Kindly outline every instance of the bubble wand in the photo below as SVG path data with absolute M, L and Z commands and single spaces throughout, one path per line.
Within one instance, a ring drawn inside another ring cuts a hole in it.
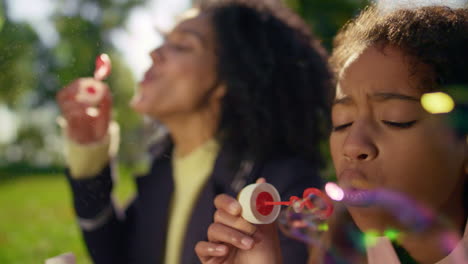
M 76 101 L 83 103 L 90 105 L 90 106 L 86 108 L 86 114 L 92 117 L 95 117 L 99 115 L 98 105 L 104 95 L 104 85 L 100 83 L 95 83 L 90 80 L 86 80 L 81 82 L 78 88 L 78 92 L 76 96 Z M 94 80 L 99 81 L 103 81 L 110 75 L 111 71 L 111 60 L 107 54 L 100 54 L 96 59 L 95 63 Z
M 296 196 L 291 196 L 289 201 L 282 201 L 278 192 L 274 186 L 268 183 L 261 183 L 257 184 L 252 184 L 247 186 L 239 192 L 238 200 L 242 208 L 242 217 L 251 223 L 258 224 L 267 224 L 271 223 L 277 219 L 280 213 L 281 205 L 287 206 L 293 209 L 297 214 L 305 210 L 311 210 L 318 218 L 325 219 L 329 217 L 333 211 L 333 204 L 331 199 L 321 191 L 315 188 L 307 188 L 303 193 L 303 198 L 301 199 Z

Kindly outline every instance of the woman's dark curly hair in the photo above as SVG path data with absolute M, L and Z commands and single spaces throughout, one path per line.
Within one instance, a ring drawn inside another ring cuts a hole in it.
M 202 7 L 201 11 L 210 13 L 216 38 L 218 62 L 218 79 L 227 86 L 227 92 L 223 99 L 219 132 L 222 144 L 230 148 L 240 157 L 263 159 L 283 155 L 295 155 L 314 161 L 319 161 L 319 142 L 327 136 L 328 115 L 327 94 L 330 90 L 331 74 L 328 67 L 325 51 L 309 31 L 305 23 L 296 15 L 281 5 L 268 6 L 260 2 L 256 4 L 239 1 L 223 1 L 217 4 Z

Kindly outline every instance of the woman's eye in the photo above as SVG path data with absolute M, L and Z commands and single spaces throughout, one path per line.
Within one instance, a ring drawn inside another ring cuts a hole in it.
M 190 49 L 191 48 L 186 45 L 177 44 L 173 43 L 168 43 L 168 46 L 173 49 L 177 51 L 186 51 Z
M 333 127 L 332 130 L 334 132 L 343 130 L 348 127 L 353 123 L 351 122 L 349 123 L 348 123 L 336 126 Z
M 403 129 L 412 127 L 417 121 L 415 120 L 407 122 L 395 122 L 383 120 L 382 122 L 387 125 L 391 127 L 397 128 L 401 128 Z
M 170 49 L 177 51 L 187 51 L 191 49 L 191 48 L 189 45 L 185 44 L 180 44 L 180 41 L 177 41 L 171 40 L 166 36 L 165 36 L 163 44 Z

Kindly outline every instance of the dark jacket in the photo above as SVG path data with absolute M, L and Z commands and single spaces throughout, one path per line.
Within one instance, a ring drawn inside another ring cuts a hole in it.
M 111 191 L 113 186 L 112 177 L 112 170 L 109 165 L 95 178 L 83 180 L 72 180 L 67 172 L 73 194 L 75 210 L 80 221 L 86 245 L 94 263 L 99 264 L 107 263 L 112 264 L 127 263 L 152 264 L 163 263 L 164 258 L 170 200 L 173 189 L 173 183 L 171 163 L 171 148 L 169 147 L 156 154 L 149 173 L 145 176 L 136 178 L 137 196 L 124 213 L 118 212 L 112 204 Z M 217 158 L 211 176 L 203 188 L 195 204 L 193 212 L 186 232 L 182 250 L 181 263 L 185 264 L 200 263 L 194 251 L 195 244 L 199 241 L 207 239 L 206 233 L 209 226 L 213 221 L 213 216 L 215 209 L 213 202 L 216 195 L 226 193 L 235 197 L 242 187 L 256 181 L 259 177 L 263 177 L 277 188 L 283 200 L 288 200 L 291 195 L 301 196 L 304 189 L 308 187 L 321 187 L 321 181 L 316 166 L 301 159 L 290 157 L 285 157 L 265 162 L 255 162 L 243 161 L 237 166 L 232 166 L 232 160 L 228 152 L 222 149 Z M 280 234 L 284 263 L 306 263 L 308 255 L 307 246 Z M 98 227 L 86 228 L 87 219 L 98 219 Z

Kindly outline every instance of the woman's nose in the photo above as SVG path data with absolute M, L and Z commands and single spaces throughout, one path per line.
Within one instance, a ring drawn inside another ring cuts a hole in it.
M 154 62 L 162 60 L 163 56 L 162 52 L 163 46 L 163 45 L 159 47 L 154 49 L 155 50 L 151 51 L 150 55 L 153 61 Z
M 343 153 L 346 158 L 350 160 L 359 161 L 370 161 L 376 158 L 379 151 L 375 142 L 375 137 L 371 128 L 365 126 L 355 122 L 350 128 L 344 142 L 343 149 Z

